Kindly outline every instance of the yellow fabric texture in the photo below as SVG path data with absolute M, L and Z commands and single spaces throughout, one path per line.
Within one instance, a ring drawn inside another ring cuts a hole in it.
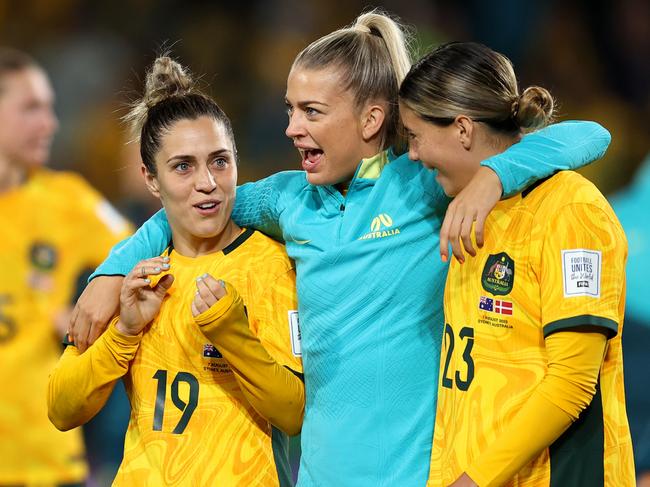
M 278 364 L 302 372 L 300 357 L 293 355 L 289 317 L 297 308 L 294 268 L 282 245 L 255 231 L 235 248 L 191 259 L 171 250 L 169 271 L 152 279 L 152 286 L 166 273 L 174 275 L 174 281 L 157 317 L 145 329 L 141 337 L 131 337 L 127 344 L 114 327 L 110 329 L 113 336 L 93 344 L 101 358 L 87 360 L 83 369 L 79 362 L 88 352 L 76 357 L 77 365 L 58 368 L 52 383 L 64 384 L 69 381 L 83 385 L 85 379 L 92 382 L 91 386 L 68 391 L 75 396 L 66 399 L 82 420 L 84 403 L 89 397 L 96 408 L 103 400 L 102 388 L 122 373 L 132 408 L 130 421 L 125 440 L 124 458 L 114 482 L 115 486 L 206 485 L 221 484 L 231 486 L 278 486 L 278 476 L 273 454 L 271 425 L 249 402 L 232 368 L 221 351 L 203 333 L 192 315 L 191 306 L 196 290 L 196 279 L 206 273 L 230 283 L 234 292 L 214 305 L 216 315 L 229 309 L 228 302 L 236 295 L 241 296 L 248 315 L 248 325 L 253 335 Z M 214 333 L 219 324 L 206 323 Z M 283 412 L 272 412 L 273 417 L 282 417 Z M 217 338 L 224 341 L 229 329 Z M 236 330 L 243 323 L 231 323 Z
M 266 350 L 259 339 L 254 335 L 249 327 L 243 300 L 231 284 L 225 282 L 227 294 L 210 308 L 195 318 L 202 332 L 218 349 L 230 366 L 245 396 L 256 411 L 274 425 L 289 435 L 297 435 L 301 429 L 305 401 L 303 381 L 295 374 L 277 362 Z
M 130 361 L 134 358 L 143 334 L 136 336 L 127 336 L 120 333 L 115 327 L 119 317 L 112 320 L 107 329 L 85 353 L 81 354 L 73 344 L 67 347 L 51 375 L 48 387 L 48 412 L 50 420 L 60 430 L 66 430 L 83 425 L 98 413 L 107 401 L 117 381 L 127 373 Z
M 590 403 L 596 391 L 596 386 L 606 347 L 607 336 L 598 332 L 561 331 L 553 334 L 546 338 L 545 343 L 548 354 L 548 372 L 530 396 L 523 407 L 490 447 L 476 459 L 467 470 L 467 474 L 481 487 L 489 487 L 503 485 L 544 449 L 558 438 Z M 523 431 L 534 432 L 530 435 L 521 435 Z
M 599 374 L 599 389 L 602 400 L 604 431 L 603 457 L 606 486 L 632 485 L 634 476 L 632 449 L 625 409 L 621 340 L 625 295 L 624 268 L 628 245 L 621 227 L 605 199 L 590 182 L 574 172 L 560 172 L 525 195 L 519 195 L 500 202 L 488 217 L 485 229 L 485 244 L 478 254 L 461 265 L 455 259 L 451 262 L 444 296 L 445 326 L 441 356 L 439 389 L 429 485 L 437 487 L 451 484 L 491 447 L 509 427 L 544 379 L 558 373 L 549 368 L 549 351 L 545 336 L 587 325 L 611 336 Z M 548 486 L 551 474 L 549 450 L 545 449 L 504 484 L 510 486 Z M 584 256 L 587 251 L 598 268 L 572 271 L 571 256 Z M 576 411 L 581 400 L 573 404 L 564 396 L 557 404 L 565 411 Z M 592 295 L 584 293 L 584 281 Z M 523 435 L 529 437 L 534 433 L 526 430 Z
M 130 227 L 93 188 L 75 174 L 40 169 L 33 172 L 23 184 L 0 195 L 0 381 L 3 385 L 0 403 L 0 484 L 38 485 L 79 482 L 88 474 L 80 431 L 60 432 L 48 421 L 46 400 L 47 380 L 61 353 L 61 337 L 55 332 L 54 321 L 70 304 L 76 290 L 78 278 L 87 269 L 92 269 L 103 260 L 113 245 L 128 235 Z

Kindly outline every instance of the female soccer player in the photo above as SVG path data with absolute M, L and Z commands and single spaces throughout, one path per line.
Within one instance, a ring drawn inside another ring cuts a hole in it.
M 0 366 L 0 382 L 5 385 L 0 398 L 0 485 L 79 485 L 87 478 L 87 468 L 81 430 L 59 433 L 48 420 L 44 398 L 47 388 L 47 377 L 61 354 L 60 342 L 68 323 L 58 318 L 68 313 L 77 290 L 77 283 L 106 256 L 111 247 L 129 234 L 130 226 L 95 189 L 77 174 L 47 169 L 51 145 L 58 123 L 54 110 L 54 94 L 47 74 L 37 62 L 25 53 L 0 46 L 0 205 Z M 111 438 L 105 438 L 105 444 L 112 446 Z
M 627 251 L 626 238 L 610 206 L 593 184 L 574 172 L 561 172 L 498 204 L 487 219 L 486 230 L 491 236 L 475 258 L 463 264 L 451 262 L 444 296 L 445 332 L 440 362 L 441 371 L 430 480 L 431 486 L 502 485 L 633 486 L 634 470 L 624 402 L 621 336 L 625 288 L 624 268 Z M 513 67 L 506 57 L 476 43 L 449 43 L 437 49 L 414 65 L 400 88 L 400 112 L 410 140 L 409 157 L 437 171 L 437 179 L 447 195 L 454 196 L 466 186 L 485 159 L 501 153 L 519 140 L 523 132 L 545 126 L 553 113 L 553 100 L 547 90 L 533 86 L 519 93 Z
M 62 430 L 84 423 L 99 410 L 116 381 L 124 377 L 132 409 L 123 458 L 114 485 L 178 485 L 281 486 L 290 485 L 285 438 L 272 424 L 291 435 L 300 432 L 305 398 L 298 352 L 297 322 L 294 269 L 281 245 L 255 231 L 240 228 L 231 219 L 237 175 L 235 143 L 229 119 L 214 101 L 193 88 L 190 76 L 174 61 L 161 56 L 148 75 L 145 96 L 129 115 L 141 143 L 143 171 L 148 189 L 162 201 L 171 225 L 171 244 L 163 256 L 141 262 L 125 277 L 120 296 L 120 314 L 94 345 L 81 355 L 75 346 L 68 346 L 51 378 L 48 397 L 50 418 Z
M 401 25 L 385 15 L 366 12 L 351 27 L 340 29 L 312 43 L 298 55 L 289 74 L 286 99 L 290 123 L 286 131 L 301 155 L 303 171 L 284 172 L 238 188 L 234 219 L 285 241 L 288 253 L 296 262 L 307 400 L 302 436 L 302 455 L 298 482 L 302 487 L 329 485 L 345 486 L 424 485 L 428 476 L 436 396 L 436 382 L 442 326 L 442 293 L 448 266 L 434 256 L 440 247 L 438 234 L 448 201 L 430 170 L 399 154 L 398 86 L 411 65 Z M 596 124 L 557 125 L 527 138 L 489 163 L 501 176 L 506 192 L 525 187 L 532 178 L 546 176 L 573 160 L 583 162 L 605 150 L 609 135 Z M 169 235 L 163 212 L 141 228 L 137 237 L 115 251 L 97 274 L 127 274 L 138 260 L 161 250 Z M 78 316 L 94 317 L 98 299 L 107 304 L 113 302 L 111 276 L 92 281 Z M 501 194 L 501 187 L 496 188 L 496 202 Z M 85 341 L 87 331 L 79 332 Z

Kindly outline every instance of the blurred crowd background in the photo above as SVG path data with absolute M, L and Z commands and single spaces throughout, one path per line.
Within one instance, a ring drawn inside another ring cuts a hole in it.
M 0 45 L 16 47 L 33 55 L 49 72 L 57 97 L 56 110 L 60 123 L 50 167 L 80 172 L 127 216 L 138 225 L 160 206 L 146 194 L 139 173 L 139 149 L 128 142 L 119 117 L 127 112 L 125 106 L 141 92 L 144 71 L 158 53 L 167 48 L 201 78 L 202 82 L 232 119 L 240 155 L 240 182 L 258 179 L 279 170 L 299 168 L 298 158 L 284 132 L 286 125 L 284 98 L 286 77 L 295 55 L 312 40 L 352 21 L 365 8 L 380 7 L 394 13 L 415 30 L 416 53 L 422 53 L 446 40 L 478 40 L 511 57 L 523 88 L 534 83 L 548 88 L 560 103 L 560 119 L 588 119 L 598 121 L 612 132 L 612 143 L 605 158 L 581 171 L 622 207 L 631 224 L 624 221 L 638 277 L 628 278 L 628 293 L 640 302 L 650 295 L 643 272 L 649 270 L 648 230 L 650 218 L 633 194 L 650 195 L 650 170 L 645 172 L 645 188 L 630 185 L 650 150 L 650 4 L 649 0 L 465 0 L 393 0 L 371 4 L 355 0 L 335 3 L 330 0 L 286 0 L 225 2 L 157 0 L 101 1 L 69 0 L 0 0 Z M 628 384 L 628 396 L 640 395 L 641 408 L 650 407 L 647 397 L 648 360 L 631 358 L 639 382 Z M 650 326 L 643 303 L 631 314 L 636 322 Z M 633 344 L 644 353 L 650 345 L 647 335 L 636 337 Z M 636 436 L 650 437 L 647 422 L 636 430 Z

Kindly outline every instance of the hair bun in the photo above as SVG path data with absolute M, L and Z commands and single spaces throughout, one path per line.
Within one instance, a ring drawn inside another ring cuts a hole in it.
M 533 130 L 546 125 L 552 121 L 554 115 L 555 107 L 554 100 L 548 90 L 538 86 L 532 86 L 525 89 L 518 99 L 513 102 L 512 115 L 519 126 L 524 129 Z
M 168 56 L 161 56 L 156 59 L 151 70 L 147 75 L 143 100 L 148 107 L 151 107 L 163 100 L 170 97 L 183 95 L 191 92 L 193 87 L 193 81 L 191 75 L 177 62 Z
M 149 109 L 161 102 L 172 97 L 186 95 L 197 91 L 194 87 L 194 82 L 189 72 L 167 55 L 162 55 L 155 60 L 146 77 L 144 94 L 141 99 L 132 104 L 130 110 L 122 119 L 129 127 L 132 139 L 137 142 L 140 138 L 140 132 L 147 119 Z

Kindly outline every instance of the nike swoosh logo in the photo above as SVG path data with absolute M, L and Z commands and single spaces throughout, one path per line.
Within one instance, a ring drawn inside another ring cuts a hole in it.
M 299 240 L 293 239 L 293 243 L 294 242 L 299 245 L 303 245 L 307 244 L 311 242 L 311 240 Z

